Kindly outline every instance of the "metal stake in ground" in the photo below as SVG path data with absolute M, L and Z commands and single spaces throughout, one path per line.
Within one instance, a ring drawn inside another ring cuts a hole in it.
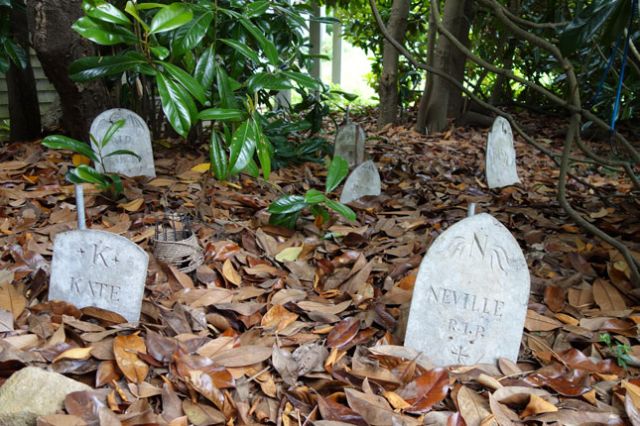
M 78 229 L 85 230 L 86 228 L 85 207 L 84 200 L 83 186 L 76 184 L 75 187 L 75 192 L 77 215 Z

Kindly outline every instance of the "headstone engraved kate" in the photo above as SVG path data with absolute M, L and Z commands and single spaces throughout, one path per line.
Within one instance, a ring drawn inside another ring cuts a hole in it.
M 96 230 L 77 230 L 59 234 L 55 237 L 49 292 L 49 300 L 63 300 L 73 304 L 79 308 L 93 306 L 117 312 L 131 322 L 137 322 L 139 318 L 147 274 L 148 256 L 144 250 L 124 237 L 108 232 Z
M 489 214 L 479 214 L 465 219 L 453 225 L 435 240 L 420 266 L 413 294 L 404 345 L 425 353 L 434 364 L 440 366 L 459 364 L 493 363 L 502 356 L 516 362 L 520 345 L 529 297 L 530 279 L 525 258 L 516 240 L 504 226 Z
M 513 136 L 510 124 L 505 118 L 498 116 L 496 119 L 488 136 L 485 168 L 487 181 L 489 188 L 498 188 L 515 184 L 520 182 L 517 174 L 516 159 Z
M 146 124 L 140 116 L 133 112 L 126 109 L 116 108 L 103 112 L 93 121 L 90 132 L 94 137 L 99 142 L 112 124 L 121 119 L 125 120 L 124 126 L 115 134 L 113 138 L 102 150 L 103 157 L 117 150 L 130 150 L 137 154 L 140 158 L 130 155 L 115 155 L 104 159 L 103 163 L 105 172 L 118 173 L 129 177 L 141 176 L 156 177 L 150 133 Z M 92 139 L 92 148 L 96 150 L 95 144 Z M 100 163 L 96 168 L 101 169 Z

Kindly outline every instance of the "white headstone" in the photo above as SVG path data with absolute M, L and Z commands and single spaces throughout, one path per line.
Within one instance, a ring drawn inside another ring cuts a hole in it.
M 130 322 L 137 322 L 139 318 L 147 274 L 148 256 L 144 250 L 124 237 L 108 232 L 96 230 L 76 230 L 59 234 L 55 237 L 49 291 L 49 300 L 62 300 L 73 304 L 79 308 L 93 306 L 113 311 L 123 316 Z
M 105 172 L 116 173 L 131 177 L 139 176 L 156 177 L 154 160 L 149 129 L 143 119 L 133 111 L 118 108 L 108 110 L 102 113 L 93 121 L 90 131 L 97 141 L 101 140 L 111 125 L 121 119 L 125 119 L 125 124 L 114 136 L 102 151 L 103 157 L 108 154 L 117 150 L 129 150 L 139 155 L 140 159 L 130 155 L 116 155 L 104 159 Z M 97 148 L 92 141 L 92 149 L 97 153 Z M 96 169 L 101 170 L 100 164 L 96 164 Z
M 344 203 L 348 203 L 367 195 L 376 196 L 381 194 L 381 182 L 379 173 L 377 168 L 373 161 L 369 160 L 361 164 L 353 170 L 347 179 L 340 198 L 340 202 Z
M 365 150 L 366 134 L 363 128 L 359 125 L 353 122 L 349 122 L 337 130 L 334 146 L 334 156 L 338 155 L 344 158 L 348 162 L 350 167 L 352 167 L 363 163 L 365 155 Z
M 520 182 L 517 173 L 513 134 L 509 122 L 504 118 L 499 115 L 496 119 L 488 136 L 486 158 L 486 177 L 489 188 L 499 188 L 515 184 Z
M 404 345 L 422 352 L 437 366 L 460 364 L 494 363 L 501 357 L 516 361 L 518 355 L 528 303 L 530 279 L 526 260 L 516 240 L 502 224 L 489 214 L 484 213 L 469 217 L 453 225 L 437 238 L 429 249 L 420 266 L 413 293 Z

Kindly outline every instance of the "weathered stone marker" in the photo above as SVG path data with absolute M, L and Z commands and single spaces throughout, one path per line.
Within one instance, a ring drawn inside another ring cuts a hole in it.
M 523 254 L 516 240 L 504 226 L 489 214 L 479 214 L 462 220 L 449 228 L 435 240 L 420 266 L 413 293 L 405 340 L 405 346 L 424 352 L 436 366 L 459 364 L 495 363 L 497 359 L 504 357 L 513 361 L 517 360 L 528 302 L 530 283 L 529 271 Z
M 348 120 L 347 117 L 347 123 L 338 129 L 334 144 L 334 156 L 338 155 L 344 158 L 348 162 L 350 167 L 356 166 L 364 162 L 365 155 L 365 150 L 366 134 L 363 128 L 359 125 Z
M 487 181 L 489 188 L 498 188 L 515 184 L 520 182 L 517 174 L 516 161 L 516 156 L 512 131 L 509 122 L 504 118 L 499 115 L 496 119 L 488 136 L 485 168 Z
M 381 194 L 381 182 L 379 172 L 374 162 L 370 160 L 361 164 L 351 172 L 345 183 L 341 196 L 340 202 L 347 203 L 368 195 L 376 196 Z
M 124 237 L 108 232 L 96 230 L 76 230 L 59 234 L 55 237 L 49 291 L 49 300 L 63 300 L 73 304 L 79 308 L 93 306 L 113 311 L 120 314 L 130 322 L 137 322 L 139 318 L 147 273 L 148 255 L 144 250 Z
M 117 150 L 129 150 L 139 155 L 140 159 L 131 155 L 116 155 L 104 159 L 105 172 L 118 173 L 129 177 L 141 176 L 156 177 L 150 133 L 146 124 L 142 118 L 131 110 L 117 108 L 105 111 L 95 118 L 89 131 L 99 142 L 113 123 L 121 119 L 125 119 L 125 124 L 114 136 L 102 151 L 104 156 Z M 92 148 L 96 151 L 96 147 L 92 140 Z M 95 165 L 100 171 L 100 164 Z

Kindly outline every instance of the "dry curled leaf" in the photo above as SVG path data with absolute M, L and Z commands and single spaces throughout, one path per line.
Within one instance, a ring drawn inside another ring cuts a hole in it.
M 144 340 L 136 334 L 124 336 L 115 336 L 113 343 L 113 350 L 116 362 L 120 370 L 130 382 L 141 383 L 146 377 L 149 371 L 149 367 L 145 362 L 141 360 L 138 354 L 146 354 L 146 346 Z

